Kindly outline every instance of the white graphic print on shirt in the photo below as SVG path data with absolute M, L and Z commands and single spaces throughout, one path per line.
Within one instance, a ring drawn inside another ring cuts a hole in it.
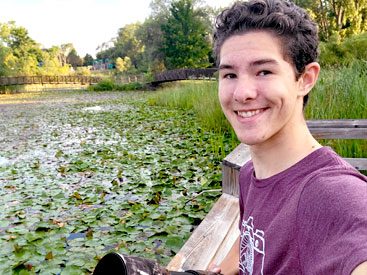
M 261 257 L 261 267 L 260 274 L 263 274 L 264 261 L 265 257 L 265 245 L 264 232 L 260 230 L 254 229 L 253 218 L 251 215 L 247 220 L 248 221 L 243 220 L 242 223 L 241 237 L 240 250 L 240 269 L 243 274 L 250 275 L 254 274 L 254 258 Z M 257 274 L 260 272 L 256 272 Z

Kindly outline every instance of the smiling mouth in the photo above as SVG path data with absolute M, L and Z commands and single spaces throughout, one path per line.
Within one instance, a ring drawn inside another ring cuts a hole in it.
M 245 118 L 249 118 L 254 116 L 264 111 L 265 109 L 264 107 L 263 109 L 259 109 L 248 111 L 235 111 L 236 114 L 241 117 Z

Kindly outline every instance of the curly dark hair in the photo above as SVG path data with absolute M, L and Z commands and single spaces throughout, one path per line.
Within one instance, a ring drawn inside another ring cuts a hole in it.
M 229 8 L 223 11 L 216 19 L 215 29 L 213 37 L 214 45 L 214 53 L 218 65 L 220 61 L 220 53 L 222 45 L 229 37 L 246 33 L 252 31 L 268 31 L 274 34 L 279 38 L 281 42 L 284 59 L 294 66 L 296 80 L 304 71 L 306 65 L 317 60 L 318 56 L 318 46 L 319 42 L 317 30 L 317 26 L 310 18 L 306 11 L 288 0 L 251 0 L 242 2 L 240 1 L 235 3 Z M 308 96 L 304 96 L 304 106 L 307 102 Z

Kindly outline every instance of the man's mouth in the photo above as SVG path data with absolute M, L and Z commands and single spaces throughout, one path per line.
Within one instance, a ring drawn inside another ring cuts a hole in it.
M 264 111 L 265 109 L 264 107 L 263 109 L 259 109 L 247 111 L 236 111 L 237 115 L 241 116 L 239 117 L 248 118 L 254 116 Z

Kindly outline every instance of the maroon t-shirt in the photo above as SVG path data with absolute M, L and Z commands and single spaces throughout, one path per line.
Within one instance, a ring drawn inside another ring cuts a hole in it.
M 315 151 L 302 160 L 286 170 L 269 178 L 260 180 L 255 178 L 253 165 L 251 160 L 240 169 L 240 228 L 241 232 L 240 253 L 240 274 L 313 274 L 349 274 L 359 264 L 367 260 L 367 178 L 361 174 L 341 158 L 328 147 L 324 147 Z

